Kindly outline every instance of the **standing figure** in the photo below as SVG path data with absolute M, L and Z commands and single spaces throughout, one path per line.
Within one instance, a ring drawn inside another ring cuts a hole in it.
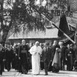
M 13 68 L 16 68 L 14 69 L 20 72 L 21 72 L 21 66 L 19 65 L 21 65 L 19 56 L 20 46 L 21 45 L 15 45 L 13 51 L 14 51 L 13 56 L 14 57 L 13 60 Z
M 52 60 L 53 60 L 55 53 L 57 47 L 59 47 L 57 40 L 54 40 L 54 41 L 51 47 L 52 56 Z
M 49 43 L 45 43 L 45 46 L 44 46 L 42 54 L 44 63 L 45 75 L 48 75 L 48 68 L 51 57 L 50 51 L 51 52 L 49 47 Z
M 42 71 L 44 69 L 44 65 L 43 56 L 43 52 L 41 55 L 41 59 L 40 63 L 41 69 Z M 44 43 L 40 43 L 41 48 L 43 49 L 44 47 Z
M 5 64 L 5 68 L 9 71 L 10 71 L 12 62 L 13 57 L 13 53 L 10 47 L 10 42 L 8 42 L 7 44 L 6 42 L 5 54 L 5 60 L 6 58 Z
M 61 55 L 60 54 L 61 60 L 61 70 L 65 70 L 66 60 L 66 54 L 67 50 L 66 52 L 67 48 L 68 47 L 64 46 L 64 42 L 62 41 L 59 42 L 59 43 Z
M 3 48 L 1 44 L 0 45 L 0 75 L 2 75 L 3 69 L 3 58 L 4 58 L 3 54 L 2 50 L 3 52 L 2 48 Z
M 39 73 L 40 75 L 40 56 L 42 52 L 42 49 L 40 45 L 39 47 L 39 42 L 37 41 L 34 46 L 32 46 L 30 50 L 30 54 L 32 55 L 32 74 L 38 75 Z
M 68 47 L 67 52 L 67 70 L 72 71 L 73 70 L 73 66 L 74 60 L 73 62 L 74 58 L 73 60 L 74 56 L 74 51 L 72 47 L 72 44 L 71 44 L 66 47 Z
M 55 51 L 52 63 L 52 72 L 56 72 L 55 73 L 59 72 L 59 46 L 57 45 L 56 44 L 55 49 L 54 53 Z
M 22 40 L 22 45 L 20 47 L 20 52 L 18 54 L 20 61 L 21 67 L 20 72 L 26 74 L 28 73 L 28 53 L 29 47 L 26 43 L 25 40 Z
M 51 48 L 52 56 L 52 72 L 58 72 L 59 71 L 58 66 L 58 51 L 57 51 L 59 47 L 57 40 L 54 40 L 53 44 Z

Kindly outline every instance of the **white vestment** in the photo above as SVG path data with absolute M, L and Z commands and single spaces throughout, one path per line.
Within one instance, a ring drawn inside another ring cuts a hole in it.
M 32 48 L 31 46 L 30 53 L 32 56 L 32 74 L 40 74 L 40 56 L 42 52 L 42 48 L 39 46 L 35 46 L 35 44 Z

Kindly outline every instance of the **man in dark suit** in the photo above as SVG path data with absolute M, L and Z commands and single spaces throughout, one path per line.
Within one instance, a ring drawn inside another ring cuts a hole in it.
M 45 75 L 48 75 L 48 67 L 50 60 L 51 57 L 49 56 L 51 55 L 50 52 L 49 43 L 45 43 L 45 46 L 44 46 L 42 54 L 44 63 Z

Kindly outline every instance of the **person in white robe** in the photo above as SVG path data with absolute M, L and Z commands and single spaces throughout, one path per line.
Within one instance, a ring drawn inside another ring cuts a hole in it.
M 32 56 L 32 74 L 39 75 L 40 73 L 40 56 L 42 53 L 42 49 L 40 45 L 39 47 L 39 42 L 37 41 L 34 46 L 31 47 L 30 51 L 29 51 Z

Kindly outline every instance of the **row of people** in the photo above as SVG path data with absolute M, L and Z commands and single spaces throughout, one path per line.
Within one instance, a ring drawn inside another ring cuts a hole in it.
M 29 64 L 32 64 L 28 62 L 30 61 L 29 58 L 30 60 L 30 55 L 28 51 L 30 49 L 28 45 L 26 45 L 24 40 L 22 40 L 22 44 L 21 45 L 17 45 L 13 47 L 9 44 L 11 43 L 6 43 L 5 47 L 2 46 L 2 44 L 0 44 L 0 73 L 2 76 L 2 72 L 6 69 L 8 71 L 10 71 L 11 67 L 12 68 L 22 73 L 28 74 L 27 73 L 29 69 L 30 68 L 27 68 L 32 66 Z
M 70 71 L 72 71 L 74 66 L 75 56 L 75 52 L 73 48 L 73 46 L 71 43 L 69 46 L 69 44 L 66 46 L 65 46 L 63 41 L 60 41 L 59 43 L 56 41 L 54 41 L 52 46 L 49 46 L 49 43 L 45 43 L 43 47 L 42 48 L 39 44 L 39 42 L 36 42 L 34 46 L 31 47 L 30 51 L 29 51 L 32 56 L 32 74 L 38 74 L 36 75 L 40 74 L 40 69 L 41 65 L 40 67 L 41 60 L 40 62 L 41 58 L 40 60 L 41 56 L 43 61 L 42 68 L 43 69 L 45 70 L 45 75 L 48 75 L 48 71 L 51 70 L 53 71 L 51 72 L 59 72 L 59 70 L 66 70 L 66 69 Z
M 13 48 L 10 44 L 6 44 L 6 45 L 4 48 L 0 43 L 0 68 L 1 66 L 0 71 L 0 73 L 1 75 L 5 68 L 6 69 L 7 69 L 9 72 L 11 68 L 13 68 L 22 73 L 27 74 L 29 69 L 32 69 L 32 74 L 40 74 L 40 68 L 43 69 L 45 69 L 45 74 L 48 75 L 48 71 L 51 71 L 52 69 L 52 72 L 59 72 L 59 70 L 64 70 L 65 68 L 65 66 L 67 66 L 67 70 L 73 70 L 73 68 L 75 60 L 75 54 L 76 56 L 75 51 L 77 51 L 73 49 L 73 46 L 68 44 L 67 46 L 64 46 L 63 42 L 59 42 L 59 43 L 56 41 L 55 40 L 51 46 L 50 47 L 49 43 L 40 44 L 38 41 L 36 42 L 35 43 L 33 46 L 28 46 L 30 45 L 26 44 L 25 40 L 22 40 L 22 44 L 20 45 L 15 45 Z

